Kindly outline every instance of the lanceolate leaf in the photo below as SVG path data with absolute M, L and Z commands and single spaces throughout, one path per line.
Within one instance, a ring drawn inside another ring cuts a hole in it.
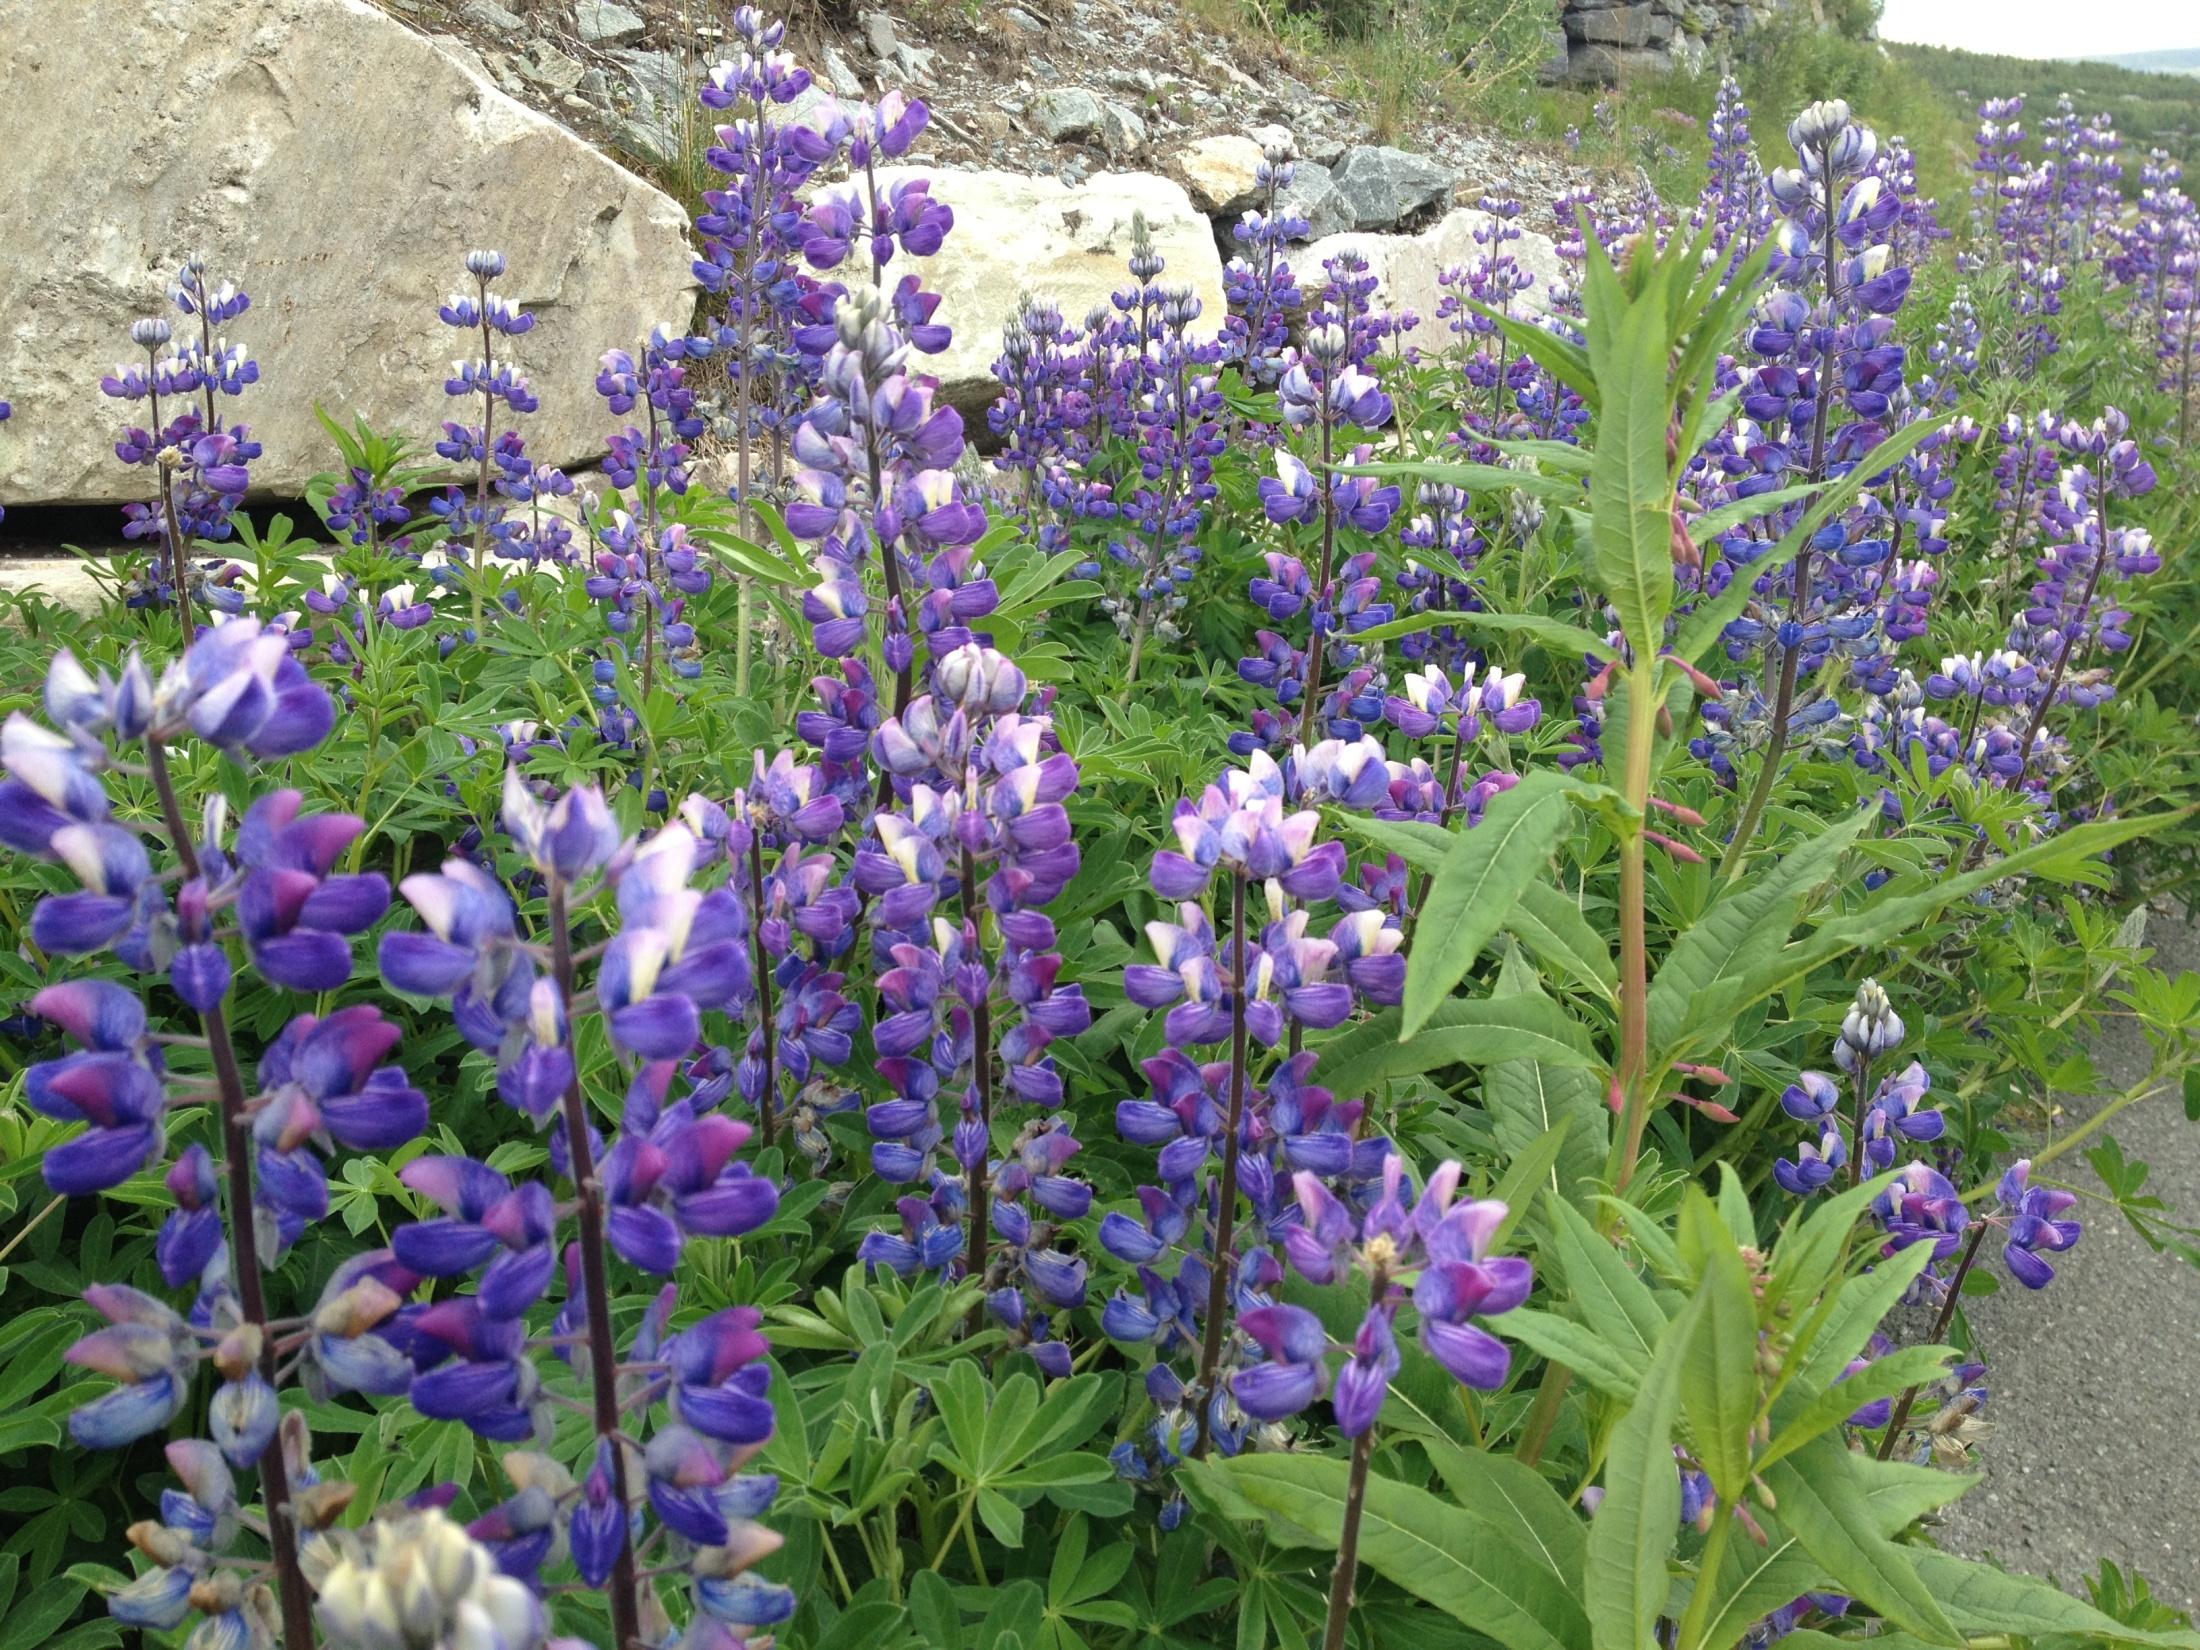
M 1684 1360 L 1683 1402 L 1694 1452 L 1724 1505 L 1732 1505 L 1747 1487 L 1751 1470 L 1751 1435 L 1760 1395 L 1757 1376 L 1758 1322 L 1750 1281 L 1737 1249 L 1722 1242 L 1711 1247 L 1698 1296 L 1701 1315 Z M 1691 1188 L 1695 1200 L 1704 1196 Z
M 1913 1553 L 1918 1575 L 1960 1629 L 1976 1634 L 2009 1633 L 2036 1639 L 2049 1632 L 2117 1642 L 2174 1646 L 2189 1650 L 2200 1648 L 2200 1634 L 2190 1630 L 2151 1631 L 2127 1626 L 2047 1582 L 1927 1549 Z
M 1654 653 L 1673 597 L 1671 536 L 1674 486 L 1667 454 L 1668 399 L 1666 334 L 1663 320 L 1645 300 L 1624 307 L 1609 360 L 1599 365 L 1604 399 L 1595 423 L 1592 543 L 1595 571 L 1639 657 Z
M 1949 905 L 1996 881 L 2022 874 L 2038 874 L 2061 882 L 2095 880 L 2106 874 L 2095 856 L 2125 841 L 2160 830 L 2183 814 L 2160 814 L 2093 821 L 2066 829 L 2054 837 L 1972 871 L 1928 881 L 1913 891 L 1908 877 L 1860 909 L 1833 918 L 1741 976 L 1715 1001 L 1699 998 L 1689 1017 L 1695 1023 L 1715 1013 L 1727 1018 L 1783 990 L 1816 969 L 1855 950 L 1882 946 L 1923 928 Z M 1653 1026 L 1658 1005 L 1655 985 L 1651 994 Z
M 1599 661 L 1612 657 L 1603 639 L 1561 620 L 1540 615 L 1458 611 L 1421 612 L 1352 634 L 1355 645 L 1389 640 L 1438 628 L 1452 628 L 1503 635 L 1521 635 L 1540 643 L 1570 662 L 1584 655 Z
M 1469 1448 L 1444 1439 L 1422 1439 L 1422 1445 L 1454 1498 L 1494 1522 L 1501 1522 L 1495 1510 L 1501 1503 L 1515 1522 L 1507 1526 L 1508 1532 L 1558 1577 L 1578 1587 L 1586 1551 L 1587 1532 L 1584 1523 L 1557 1490 L 1534 1469 L 1512 1456 Z
M 1322 1083 L 1340 1093 L 1373 1093 L 1386 1080 L 1440 1070 L 1455 1065 L 1483 1066 L 1497 1061 L 1536 1060 L 1547 1064 L 1592 1067 L 1600 1063 L 1582 1028 L 1547 998 L 1517 997 L 1502 999 L 1455 999 L 1440 1005 L 1410 1044 L 1400 1041 L 1399 1010 L 1387 1010 L 1348 1029 L 1321 1046 Z
M 1579 477 L 1514 469 L 1493 465 L 1442 460 L 1388 460 L 1362 464 L 1340 464 L 1333 467 L 1343 474 L 1429 481 L 1477 492 L 1491 489 L 1527 492 L 1549 498 L 1578 499 L 1581 490 Z
M 1561 970 L 1574 981 L 1611 998 L 1616 991 L 1617 973 L 1607 942 L 1591 927 L 1572 897 L 1547 882 L 1535 880 L 1523 886 L 1504 923 L 1546 966 Z
M 1842 1592 L 1859 1599 L 1890 1621 L 1936 1644 L 1961 1645 L 1964 1641 L 1914 1567 L 1911 1549 L 1898 1546 L 1881 1535 L 1850 1452 L 1835 1439 L 1821 1437 L 1773 1466 L 1765 1476 L 1776 1497 L 1781 1518 Z
M 1720 1011 L 1724 999 L 1762 975 L 1766 964 L 1777 957 L 1800 913 L 1802 899 L 1832 876 L 1841 856 L 1870 821 L 1867 812 L 1858 811 L 1830 825 L 1720 898 L 1672 947 L 1650 983 L 1648 1016 L 1651 1047 L 1676 1053 L 1690 1025 L 1731 1016 Z
M 1553 1225 L 1552 1245 L 1562 1265 L 1569 1294 L 1585 1320 L 1616 1345 L 1629 1348 L 1641 1363 L 1647 1363 L 1666 1331 L 1666 1315 L 1653 1292 L 1607 1239 L 1568 1201 L 1549 1193 L 1546 1198 Z
M 1569 1586 L 1523 1549 L 1502 1525 L 1417 1488 L 1372 1475 L 1368 1482 L 1360 1535 L 1360 1560 L 1388 1579 L 1510 1650 L 1588 1650 L 1592 1636 Z M 1182 1470 L 1222 1510 L 1271 1520 L 1270 1537 L 1287 1540 L 1301 1531 L 1319 1545 L 1333 1547 L 1341 1534 L 1348 1468 L 1342 1459 L 1312 1455 L 1252 1454 L 1188 1465 Z
M 1877 1359 L 1851 1378 L 1838 1380 L 1809 1399 L 1794 1416 L 1779 1427 L 1760 1459 L 1760 1467 L 1784 1457 L 1843 1422 L 1850 1415 L 1877 1399 L 1892 1397 L 1912 1385 L 1924 1385 L 1941 1377 L 1953 1352 L 1945 1347 L 1908 1347 Z
M 1632 1346 L 1621 1348 L 1585 1325 L 1532 1307 L 1520 1306 L 1491 1321 L 1500 1334 L 1571 1370 L 1595 1390 L 1625 1402 L 1633 1401 L 1639 1391 L 1646 1362 Z
M 1404 994 L 1401 1031 L 1410 1040 L 1463 977 L 1504 920 L 1525 885 L 1542 877 L 1547 861 L 1571 821 L 1567 778 L 1556 771 L 1535 771 L 1491 801 L 1478 825 L 1456 833 L 1452 848 L 1430 884 L 1416 922 Z
M 1871 454 L 1844 477 L 1825 485 L 1815 503 L 1808 507 L 1778 543 L 1744 567 L 1736 568 L 1732 581 L 1719 596 L 1695 608 L 1673 649 L 1677 657 L 1699 664 L 1752 599 L 1756 581 L 1791 562 L 1824 523 L 1851 503 L 1867 482 L 1900 461 L 1943 426 L 1944 420 L 1926 419 L 1904 426 L 1874 448 Z
M 1641 1650 L 1654 1643 L 1655 1627 L 1668 1599 L 1667 1561 L 1676 1539 L 1682 1490 L 1672 1451 L 1687 1344 L 1695 1333 L 1701 1309 L 1693 1303 L 1666 1327 L 1635 1402 L 1617 1428 L 1605 1463 L 1604 1496 L 1591 1523 L 1587 1554 L 1587 1605 L 1594 1650 Z
M 1775 1520 L 1760 1511 L 1755 1515 L 1767 1538 L 1763 1547 L 1745 1539 L 1730 1542 L 1717 1576 L 1708 1583 L 1715 1588 L 1714 1600 L 1695 1650 L 1727 1650 L 1766 1615 L 1821 1585 L 1825 1573 Z

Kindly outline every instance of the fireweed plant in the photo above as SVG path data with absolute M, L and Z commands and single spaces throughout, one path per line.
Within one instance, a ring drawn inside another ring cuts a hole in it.
M 1974 226 L 1943 237 L 1901 145 L 1840 104 L 1815 105 L 1764 155 L 1737 90 L 1721 92 L 1710 181 L 1691 214 L 1635 197 L 1565 202 L 1558 284 L 1536 279 L 1521 208 L 1494 198 L 1433 316 L 1400 315 L 1356 258 L 1295 270 L 1289 151 L 1266 154 L 1216 315 L 1134 234 L 1120 293 L 1086 317 L 1029 293 L 1000 350 L 989 462 L 927 366 L 957 326 L 913 266 L 954 252 L 952 186 L 906 167 L 928 115 L 903 92 L 783 118 L 810 85 L 777 24 L 744 9 L 701 97 L 716 119 L 699 318 L 601 343 L 608 457 L 592 496 L 525 454 L 507 260 L 478 251 L 443 317 L 466 341 L 440 443 L 336 424 L 339 467 L 313 489 L 338 566 L 237 514 L 250 438 L 214 412 L 258 373 L 221 334 L 244 300 L 192 266 L 112 384 L 148 405 L 147 574 L 93 622 L 24 602 L 0 756 L 11 1084 L 0 1138 L 6 1506 L 24 1518 L 0 1642 L 473 1649 L 1437 1643 L 1456 1630 L 1515 1650 L 2058 1637 L 2192 1644 L 2159 1621 L 1939 1553 L 1929 1535 L 1979 1437 L 1995 1351 L 1962 1332 L 1962 1301 L 2001 1276 L 2046 1288 L 2087 1223 L 2121 1210 L 2153 1243 L 2190 1246 L 2109 1132 L 2120 1112 L 2180 1086 L 2200 987 L 2145 966 L 2141 836 L 2177 843 L 2193 745 L 2172 690 L 2180 403 L 2192 374 L 2193 213 L 2170 166 L 2145 160 L 2136 215 L 2118 205 L 2113 129 L 2059 111 L 2036 137 L 1992 113 Z M 2147 1033 L 2149 1069 L 2075 1128 L 2020 1148 L 2010 1107 L 2089 1082 L 2077 1040 L 2112 1002 Z M 714 498 L 695 460 L 730 425 L 734 487 Z M 2082 1149 L 2108 1193 L 2087 1213 L 2060 1160 Z

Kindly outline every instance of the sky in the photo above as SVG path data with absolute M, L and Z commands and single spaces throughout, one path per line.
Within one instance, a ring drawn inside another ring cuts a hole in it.
M 1885 0 L 1880 29 L 1883 37 L 1894 41 L 1956 47 L 2028 57 L 2102 56 L 2144 50 L 2200 47 L 2200 20 L 2181 0 L 2089 0 L 2077 7 L 2064 0 Z

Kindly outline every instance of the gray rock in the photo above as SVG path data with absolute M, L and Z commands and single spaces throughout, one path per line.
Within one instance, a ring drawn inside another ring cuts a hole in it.
M 1278 212 L 1283 216 L 1303 218 L 1308 224 L 1308 239 L 1318 239 L 1351 229 L 1354 225 L 1352 209 L 1330 170 L 1317 162 L 1303 161 L 1296 163 L 1291 183 L 1278 193 Z
M 865 87 L 855 71 L 836 47 L 828 46 L 824 49 L 823 58 L 827 79 L 836 95 L 851 99 L 862 99 L 865 94 Z
M 556 93 L 565 94 L 574 92 L 584 76 L 585 65 L 546 42 L 537 42 L 529 59 L 520 61 L 518 71 L 522 77 L 536 85 Z
M 603 452 L 600 402 L 592 392 L 600 350 L 693 314 L 687 211 L 551 119 L 500 93 L 415 30 L 356 0 L 75 0 L 55 7 L 0 6 L 0 57 L 8 66 L 12 219 L 8 255 L 0 260 L 0 375 L 19 411 L 0 450 L 0 495 L 10 503 L 111 503 L 132 498 L 143 477 L 112 459 L 109 403 L 84 392 L 82 362 L 108 360 L 133 319 L 156 305 L 180 258 L 203 249 L 212 269 L 252 287 L 255 307 L 233 330 L 266 367 L 237 412 L 266 446 L 251 479 L 270 496 L 297 498 L 333 452 L 314 417 L 315 403 L 386 430 L 433 429 L 446 414 L 447 332 L 432 319 L 466 246 L 499 247 L 510 261 L 501 291 L 541 319 L 528 335 L 499 343 L 539 391 L 542 409 L 525 423 L 529 453 L 547 464 L 582 464 Z M 192 95 L 158 102 L 142 97 L 149 64 Z M 104 111 L 103 143 L 81 142 L 83 109 Z
M 669 52 L 629 49 L 615 54 L 641 100 L 658 112 L 678 113 L 694 95 L 687 66 L 681 57 Z
M 489 0 L 468 0 L 459 13 L 461 20 L 483 29 L 502 35 L 518 34 L 525 29 L 524 20 L 506 8 Z
M 1021 33 L 1030 34 L 1043 33 L 1045 26 L 1040 20 L 1021 8 L 1012 6 L 1005 9 L 1001 15 L 1010 25 Z
M 859 21 L 865 40 L 873 56 L 882 61 L 893 61 L 899 44 L 895 23 L 889 15 L 883 11 L 871 10 L 861 14 Z
M 578 0 L 575 11 L 576 32 L 583 43 L 601 46 L 625 45 L 640 39 L 646 31 L 646 19 L 615 0 Z
M 1112 156 L 1129 156 L 1143 148 L 1147 140 L 1147 126 L 1140 116 L 1124 105 L 1110 101 L 1103 104 L 1102 142 Z
M 1672 38 L 1676 25 L 1670 16 L 1647 4 L 1634 4 L 1607 10 L 1570 13 L 1564 24 L 1570 40 L 1634 49 L 1662 44 Z
M 611 81 L 602 69 L 591 67 L 585 71 L 576 85 L 575 91 L 591 105 L 598 108 L 609 108 L 611 101 Z
M 1100 136 L 1106 128 L 1107 114 L 1099 98 L 1082 87 L 1061 87 L 1042 91 L 1032 99 L 1027 112 L 1027 122 L 1038 135 L 1052 142 L 1078 141 Z
M 1388 147 L 1362 146 L 1349 151 L 1335 173 L 1335 182 L 1351 214 L 1351 227 L 1364 230 L 1390 229 L 1448 200 L 1455 181 L 1452 173 L 1427 157 Z
M 1599 43 L 1579 42 L 1572 45 L 1569 55 L 1566 76 L 1567 82 L 1578 85 L 1613 85 L 1633 74 L 1656 74 L 1670 71 L 1673 61 L 1667 52 L 1654 48 L 1630 49 Z

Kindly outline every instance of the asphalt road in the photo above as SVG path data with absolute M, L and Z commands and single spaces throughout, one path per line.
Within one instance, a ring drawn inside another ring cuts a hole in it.
M 2150 1249 L 2115 1211 L 2088 1201 L 2076 1212 L 2087 1228 L 2075 1250 L 2055 1258 L 2058 1278 L 2036 1294 L 2006 1278 L 1998 1294 L 1966 1303 L 1991 1395 L 1983 1416 L 1993 1427 L 1975 1454 L 1986 1480 L 1952 1508 L 1940 1535 L 1943 1546 L 2079 1588 L 2104 1557 L 2145 1576 L 2163 1602 L 2200 1611 L 2200 1266 Z M 2129 1157 L 2152 1165 L 2148 1187 L 2186 1224 L 2200 1224 L 2200 1124 L 2188 1123 L 2176 1095 L 2132 1105 L 2107 1126 Z M 2200 968 L 2200 934 L 2178 912 L 2157 911 L 2148 925 L 2155 966 L 2175 971 Z M 2145 1041 L 2129 1024 L 2113 1021 L 2093 1051 L 2108 1084 L 2129 1085 L 2147 1069 Z M 2053 1165 L 2053 1175 L 2081 1188 L 2100 1189 L 2080 1147 Z M 2099 1101 L 2070 1101 L 2063 1129 L 2082 1121 Z

